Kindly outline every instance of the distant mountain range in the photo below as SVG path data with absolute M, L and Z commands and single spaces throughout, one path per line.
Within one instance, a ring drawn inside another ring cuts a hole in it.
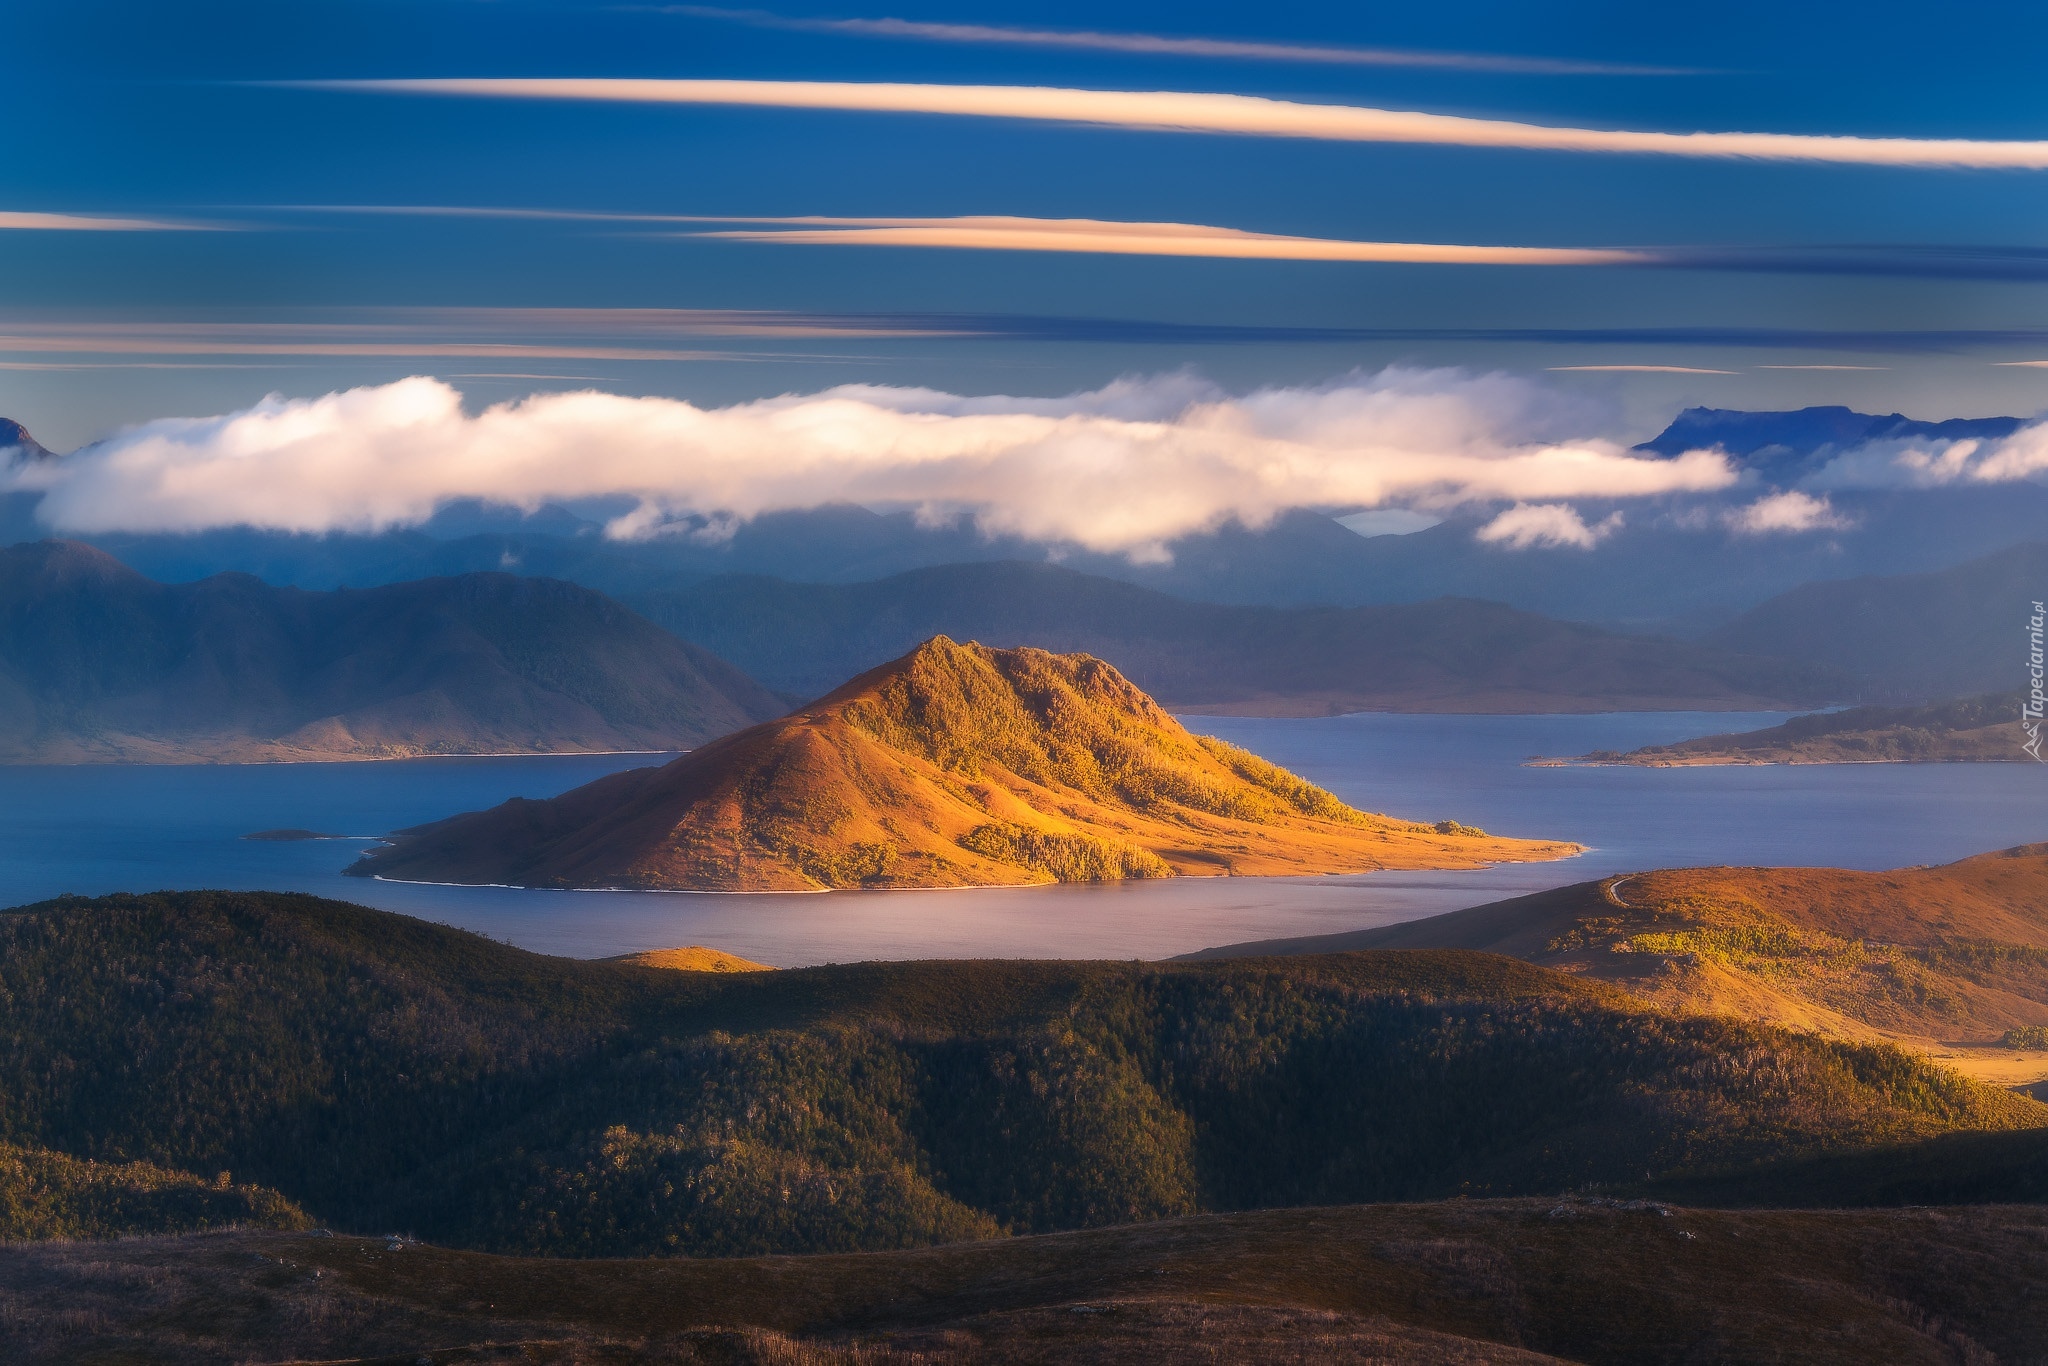
M 1817 704 L 1852 694 L 1847 676 L 1822 664 L 1795 664 L 1696 644 L 1624 634 L 1548 619 L 1494 603 L 1448 599 L 1405 605 L 1349 608 L 1280 608 L 1205 604 L 1043 563 L 995 562 L 934 567 L 855 585 L 804 584 L 757 577 L 715 577 L 679 591 L 642 593 L 628 600 L 651 619 L 729 659 L 772 688 L 812 697 L 934 635 L 1099 655 L 1174 710 L 1273 715 L 1319 715 L 1361 710 L 1527 712 L 1651 709 L 1765 709 Z
M 1173 876 L 1360 872 L 1388 868 L 1447 868 L 1564 857 L 1581 851 L 1576 844 L 1495 838 L 1445 821 L 1433 826 L 1358 812 L 1291 774 L 1218 740 L 1192 735 L 1100 659 L 957 644 L 940 636 L 792 715 L 718 740 L 663 767 L 617 773 L 546 801 L 519 800 L 405 831 L 349 869 L 353 874 L 426 881 L 596 888 L 759 891 L 1005 885 Z
M 687 747 L 783 711 L 785 702 L 713 655 L 678 639 L 595 592 L 564 582 L 485 574 L 326 593 L 272 587 L 245 575 L 222 575 L 191 584 L 157 584 L 87 545 L 45 541 L 0 550 L 0 762 L 44 762 L 328 759 L 440 754 L 674 749 Z
M 1772 599 L 1705 637 L 1705 642 L 1725 649 L 1769 655 L 1841 670 L 1857 677 L 1867 698 L 1926 699 L 2009 691 L 2027 683 L 2027 623 L 2035 600 L 2048 600 L 2048 541 L 2034 540 L 1934 572 L 1807 584 Z
M 1896 413 L 1882 416 L 1859 413 L 1842 406 L 1818 406 L 1789 412 L 1755 412 L 1701 408 L 1684 409 L 1663 433 L 1635 449 L 1668 456 L 1703 448 L 1721 449 L 1772 482 L 1786 485 L 1816 472 L 1837 454 L 1872 442 L 1913 440 L 1944 441 L 1999 439 L 2010 435 L 2026 423 L 2016 416 L 1920 422 Z
M 1720 500 L 1691 506 L 1581 504 L 1590 521 L 1621 510 L 1623 525 L 1595 547 L 1517 550 L 1476 542 L 1471 514 L 1408 535 L 1358 536 L 1318 510 L 1291 511 L 1259 531 L 1230 526 L 1173 543 L 1170 563 L 1146 564 L 1013 538 L 985 538 L 965 523 L 932 526 L 912 515 L 838 506 L 767 515 L 741 525 L 728 537 L 678 535 L 625 544 L 601 535 L 602 508 L 547 508 L 533 515 L 477 504 L 450 505 L 422 529 L 378 535 L 300 536 L 232 529 L 188 536 L 111 534 L 90 539 L 153 578 L 178 581 L 236 569 L 278 583 L 323 589 L 499 569 L 568 579 L 616 596 L 680 589 L 706 577 L 741 574 L 823 583 L 865 582 L 944 563 L 1055 558 L 1070 568 L 1209 603 L 1369 606 L 1456 596 L 1490 600 L 1561 618 L 1683 633 L 1702 631 L 1792 587 L 1817 580 L 1930 571 L 1980 553 L 2037 538 L 2048 521 L 2048 487 L 2026 482 L 1897 491 L 1844 489 L 1830 495 L 1847 528 L 1760 537 L 1727 527 L 1716 511 L 1793 480 L 1845 449 L 1868 440 L 2000 435 L 2021 424 L 2010 416 L 1931 423 L 1818 407 L 1779 414 L 1691 408 L 1641 449 L 1661 454 L 1698 446 L 1721 446 L 1749 470 L 1749 481 Z M 33 495 L 0 496 L 0 542 L 48 535 L 33 519 Z

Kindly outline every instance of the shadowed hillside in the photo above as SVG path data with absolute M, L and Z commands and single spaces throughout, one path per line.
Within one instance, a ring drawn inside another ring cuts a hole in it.
M 633 605 L 683 637 L 701 642 L 775 688 L 813 697 L 935 635 L 1096 655 L 1175 711 L 1264 715 L 1320 715 L 1362 710 L 1508 712 L 1692 709 L 1771 709 L 1847 696 L 1849 683 L 1831 670 L 1548 619 L 1496 603 L 1453 598 L 1401 605 L 1358 607 L 1227 606 L 1196 602 L 1050 564 L 1011 562 L 943 565 L 858 585 L 808 584 L 756 577 L 719 577 L 679 591 L 635 595 Z
M 348 871 L 402 879 L 551 886 L 753 890 L 999 885 L 1188 875 L 1360 872 L 1384 867 L 1458 867 L 1569 856 L 1578 845 L 1499 839 L 1445 821 L 1437 828 L 1363 813 L 1244 750 L 1188 732 L 1109 665 L 1087 656 L 957 645 L 942 636 L 851 682 L 802 712 L 731 736 L 662 767 L 615 774 L 547 801 L 515 799 L 495 808 L 404 831 Z
M 266 1185 L 332 1227 L 403 1231 L 474 1248 L 579 1256 L 844 1251 L 909 1246 L 1246 1208 L 1566 1190 L 1680 1176 L 1973 1130 L 2004 1131 L 2048 1124 L 2048 1107 L 1970 1081 L 1884 1046 L 1846 1044 L 1729 1020 L 1665 1016 L 1606 986 L 1481 953 L 1377 953 L 1233 963 L 923 962 L 745 973 L 688 972 L 541 957 L 423 922 L 298 895 L 193 893 L 48 902 L 1 916 L 0 1142 Z
M 1256 1362 L 1292 1366 L 1398 1362 L 1405 1366 L 1637 1366 L 1645 1362 L 1797 1362 L 1823 1366 L 1934 1366 L 2035 1361 L 2048 1329 L 2048 1213 L 2036 1208 L 1718 1213 L 1635 1201 L 1541 1200 L 1276 1211 L 1206 1217 L 936 1249 L 794 1259 L 582 1262 L 485 1256 L 374 1239 L 268 1233 L 0 1249 L 0 1271 L 12 1288 L 0 1348 L 19 1363 L 147 1360 L 177 1366 L 232 1360 L 578 1363 L 786 1363 L 790 1366 L 952 1366 Z
M 1799 717 L 1780 725 L 1749 732 L 1708 736 L 1621 753 L 1600 750 L 1582 757 L 1587 761 L 1652 766 L 1909 762 L 2034 762 L 2035 756 L 2023 748 L 2028 738 L 2021 725 L 2022 694 L 2003 693 L 1915 707 L 1869 706 Z
M 1842 1038 L 1897 1041 L 1984 1079 L 2014 1085 L 2048 1077 L 2048 859 L 2048 845 L 2029 845 L 1941 866 L 1876 873 L 1835 869 L 1705 868 L 1654 871 L 1586 883 L 1376 930 L 1208 950 L 1201 957 L 1368 948 L 1453 948 L 1494 952 L 1618 985 L 1667 1008 L 1759 1019 Z
M 2034 601 L 2048 599 L 2048 542 L 2034 541 L 1936 572 L 1806 584 L 1767 601 L 1705 638 L 1708 643 L 1732 650 L 1767 654 L 1847 671 L 1861 680 L 1865 695 L 1875 700 L 1945 698 L 2012 690 L 2027 683 L 2027 625 Z
M 781 712 L 781 702 L 737 670 L 591 591 L 561 582 L 488 574 L 325 593 L 273 588 L 245 576 L 225 575 L 189 584 L 156 584 L 98 551 L 71 542 L 42 542 L 0 550 L 0 762 L 260 761 L 518 752 L 657 750 L 690 746 Z

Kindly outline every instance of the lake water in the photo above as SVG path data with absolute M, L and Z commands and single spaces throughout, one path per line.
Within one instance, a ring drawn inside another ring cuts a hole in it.
M 1577 840 L 1590 852 L 1564 862 L 1461 872 L 1274 879 L 1180 879 L 1109 886 L 783 895 L 562 892 L 411 885 L 340 877 L 370 836 L 509 798 L 549 796 L 606 773 L 659 760 L 647 755 L 469 759 L 315 765 L 0 768 L 0 906 L 71 893 L 201 887 L 308 891 L 441 921 L 544 952 L 589 957 L 689 943 L 709 944 L 780 966 L 866 959 L 953 956 L 1157 958 L 1236 941 L 1367 928 L 1626 870 L 1686 864 L 1800 864 L 1877 868 L 1946 861 L 1984 850 L 2048 839 L 2048 767 L 2031 763 L 1646 769 L 1526 767 L 1525 758 L 1632 747 L 1776 723 L 1779 715 L 1651 713 L 1504 717 L 1364 715 L 1297 720 L 1190 717 L 1189 726 L 1255 750 L 1365 808 L 1417 819 L 1454 818 L 1499 834 Z M 361 838 L 350 841 L 251 843 L 246 832 L 292 826 Z

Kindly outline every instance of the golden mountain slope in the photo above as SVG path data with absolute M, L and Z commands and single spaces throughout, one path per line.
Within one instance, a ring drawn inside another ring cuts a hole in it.
M 1184 875 L 1340 873 L 1390 868 L 1456 868 L 1570 856 L 1578 845 L 1496 838 L 1447 822 L 1433 827 L 1361 812 L 1246 751 L 1189 732 L 1108 664 L 1089 656 L 958 644 L 938 636 L 903 658 L 861 676 L 802 712 L 728 736 L 662 767 L 614 775 L 548 801 L 519 801 L 404 832 L 350 871 L 402 879 L 576 887 L 750 890 L 1001 885 Z
M 1225 952 L 1327 952 L 1334 948 L 1455 948 L 1487 950 L 1616 983 L 1666 1008 L 1749 1017 L 1846 1038 L 1896 1042 L 1936 1056 L 1983 1080 L 2012 1085 L 2048 1078 L 2048 1049 L 2024 1031 L 2048 1026 L 2048 843 L 1976 856 L 1943 866 L 1869 872 L 1836 869 L 1711 867 L 1647 872 L 1581 884 L 1358 934 L 1243 946 Z

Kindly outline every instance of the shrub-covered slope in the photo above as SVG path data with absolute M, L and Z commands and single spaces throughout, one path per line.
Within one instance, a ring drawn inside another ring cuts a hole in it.
M 1010 884 L 1216 874 L 1330 873 L 1546 859 L 1578 852 L 1577 845 L 1496 838 L 1446 822 L 1436 828 L 1356 811 L 1301 779 L 1224 742 L 1192 735 L 1108 664 L 1088 656 L 959 645 L 938 636 L 895 662 L 864 674 L 800 713 L 735 734 L 661 767 L 618 773 L 547 801 L 520 800 L 405 831 L 349 871 L 425 881 L 588 887 L 757 890 Z
M 0 917 L 0 1140 L 108 1161 L 144 1161 L 209 1179 L 220 1171 L 276 1189 L 321 1220 L 489 1249 L 584 1255 L 860 1250 L 1263 1206 L 1553 1191 L 1977 1130 L 2048 1124 L 2048 1109 L 1876 1045 L 1849 1045 L 1726 1020 L 1663 1015 L 1609 989 L 1487 954 L 1385 953 L 1210 964 L 925 962 L 754 973 L 689 972 L 544 958 L 441 927 L 302 895 L 193 893 L 48 902 Z
M 1382 929 L 1205 951 L 1203 957 L 1396 948 L 1494 951 L 1618 985 L 1667 1009 L 1737 1015 L 1844 1038 L 1898 1042 L 1986 1080 L 2021 1085 L 2048 1075 L 2048 845 L 2027 845 L 1939 866 L 1878 872 L 1806 868 L 1705 868 L 1660 870 L 1567 887 Z

